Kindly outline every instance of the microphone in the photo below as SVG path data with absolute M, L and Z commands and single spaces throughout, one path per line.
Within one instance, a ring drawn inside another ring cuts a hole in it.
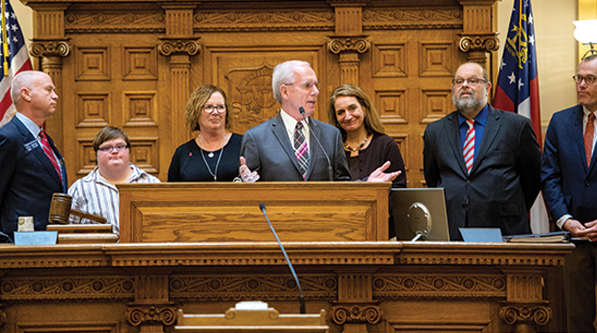
M 319 146 L 323 152 L 327 160 L 328 164 L 328 169 L 329 181 L 334 181 L 333 173 L 333 169 L 328 155 L 320 142 L 315 134 L 310 127 L 307 121 L 306 120 L 305 111 L 303 107 L 299 107 L 299 111 L 302 115 L 305 123 L 310 132 L 315 139 Z
M 260 202 L 259 206 L 264 215 L 265 218 L 268 223 L 270 228 L 278 243 L 287 262 L 297 285 L 299 290 L 300 296 L 299 300 L 300 304 L 300 313 L 305 315 L 305 302 L 300 283 L 298 278 L 288 257 L 286 252 L 275 231 L 270 221 L 267 216 L 265 209 L 265 204 Z

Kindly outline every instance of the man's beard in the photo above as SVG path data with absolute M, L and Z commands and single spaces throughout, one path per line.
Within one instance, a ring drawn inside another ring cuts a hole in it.
M 474 90 L 470 89 L 471 90 L 461 90 L 458 97 L 453 93 L 452 98 L 454 104 L 459 111 L 465 116 L 469 115 L 473 115 L 483 108 L 487 102 L 488 96 L 487 89 L 483 89 L 481 94 L 481 98 L 477 98 L 476 94 Z M 469 97 L 460 97 L 464 92 L 473 94 Z

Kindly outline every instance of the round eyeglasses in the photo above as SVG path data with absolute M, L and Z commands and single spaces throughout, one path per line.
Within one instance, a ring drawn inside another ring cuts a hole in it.
M 225 112 L 226 110 L 226 106 L 221 104 L 217 105 L 216 105 L 207 104 L 202 106 L 203 111 L 207 112 L 208 113 L 215 113 L 219 114 Z

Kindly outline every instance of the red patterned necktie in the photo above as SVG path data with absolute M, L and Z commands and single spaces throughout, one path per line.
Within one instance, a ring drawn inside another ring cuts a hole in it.
M 43 150 L 46 155 L 47 156 L 54 167 L 61 181 L 62 181 L 62 177 L 60 167 L 56 158 L 53 153 L 46 135 L 45 135 L 44 131 L 40 131 L 40 136 Z
M 466 122 L 469 127 L 468 131 L 467 129 L 463 150 L 463 154 L 466 167 L 469 174 L 473 166 L 474 152 L 475 132 L 474 125 L 474 121 L 470 119 L 467 119 Z
M 585 128 L 584 139 L 584 143 L 587 165 L 588 166 L 590 166 L 592 155 L 593 146 L 594 130 L 594 125 L 595 115 L 592 111 L 589 116 L 589 118 Z

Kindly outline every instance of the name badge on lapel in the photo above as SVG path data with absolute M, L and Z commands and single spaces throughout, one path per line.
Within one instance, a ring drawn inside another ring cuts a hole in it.
M 30 142 L 24 144 L 25 149 L 29 152 L 36 148 L 40 146 L 38 141 L 36 140 L 34 140 Z

